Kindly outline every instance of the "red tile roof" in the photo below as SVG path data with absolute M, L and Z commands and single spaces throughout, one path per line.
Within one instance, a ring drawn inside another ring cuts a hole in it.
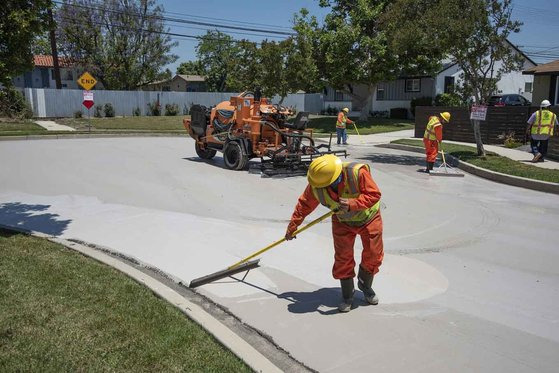
M 34 55 L 34 65 L 40 67 L 54 67 L 53 57 L 50 55 Z M 60 67 L 68 67 L 73 65 L 73 64 L 69 58 L 63 57 L 59 57 L 59 63 Z

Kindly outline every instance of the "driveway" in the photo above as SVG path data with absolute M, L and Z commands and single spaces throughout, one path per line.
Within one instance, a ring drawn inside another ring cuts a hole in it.
M 333 252 L 329 221 L 319 225 L 263 255 L 260 268 L 250 271 L 244 279 L 240 274 L 196 289 L 275 341 L 282 348 L 309 367 L 322 372 L 363 371 L 524 371 L 553 372 L 559 364 L 559 246 L 557 242 L 558 196 L 498 184 L 469 175 L 463 178 L 431 178 L 417 171 L 423 165 L 422 155 L 372 147 L 373 140 L 361 145 L 354 136 L 356 145 L 347 146 L 352 158 L 371 163 L 373 176 L 383 193 L 382 215 L 385 227 L 385 261 L 373 284 L 381 300 L 378 306 L 367 306 L 359 294 L 350 314 L 339 314 L 335 311 L 340 295 L 337 281 L 330 276 Z M 222 269 L 283 236 L 293 208 L 306 183 L 305 178 L 269 179 L 250 173 L 224 170 L 220 155 L 210 162 L 201 162 L 196 156 L 192 140 L 185 138 L 120 138 L 116 139 L 89 139 L 4 141 L 0 145 L 0 224 L 26 228 L 65 238 L 78 239 L 103 246 L 159 268 L 183 283 Z M 308 220 L 326 212 L 320 207 Z M 357 241 L 356 258 L 361 246 Z

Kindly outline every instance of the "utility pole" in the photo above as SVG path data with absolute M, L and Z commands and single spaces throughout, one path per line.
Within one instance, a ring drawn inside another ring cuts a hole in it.
M 56 85 L 56 89 L 61 89 L 62 87 L 60 72 L 60 69 L 56 44 L 55 25 L 53 17 L 52 9 L 50 6 L 48 9 L 49 25 L 49 29 L 51 48 L 53 60 L 54 69 L 54 73 Z

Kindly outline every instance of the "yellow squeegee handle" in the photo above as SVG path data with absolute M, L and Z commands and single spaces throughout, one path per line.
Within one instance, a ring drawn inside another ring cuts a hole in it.
M 363 139 L 362 139 L 360 134 L 354 121 L 353 123 L 355 130 L 357 133 L 359 137 L 361 143 L 363 143 Z
M 257 256 L 261 254 L 286 241 L 285 237 L 281 239 L 254 253 L 238 262 L 227 268 L 229 269 L 233 269 L 240 265 Z M 333 215 L 336 211 L 329 211 L 329 212 L 316 219 L 304 226 L 295 231 L 292 236 L 294 236 L 319 223 Z

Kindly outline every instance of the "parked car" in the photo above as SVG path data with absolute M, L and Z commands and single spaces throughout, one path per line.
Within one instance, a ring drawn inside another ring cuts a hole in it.
M 530 106 L 531 102 L 521 95 L 517 94 L 502 94 L 500 95 L 495 95 L 491 96 L 488 102 L 488 106 Z

